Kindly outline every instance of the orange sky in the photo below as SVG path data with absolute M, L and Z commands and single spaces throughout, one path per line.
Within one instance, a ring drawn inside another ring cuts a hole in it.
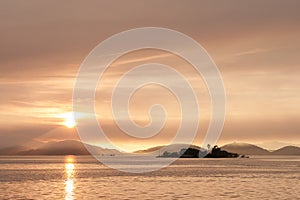
M 102 1 L 44 1 L 31 0 L 23 1 L 0 1 L 0 92 L 0 147 L 35 141 L 44 141 L 76 138 L 76 132 L 61 125 L 64 121 L 60 114 L 72 111 L 72 91 L 77 71 L 82 61 L 97 44 L 113 34 L 133 28 L 151 26 L 170 28 L 184 33 L 195 39 L 206 49 L 218 66 L 223 78 L 227 95 L 227 113 L 225 125 L 220 140 L 220 144 L 235 141 L 251 142 L 264 145 L 270 148 L 279 146 L 283 143 L 300 144 L 300 115 L 300 78 L 300 50 L 299 1 L 250 1 L 246 2 L 234 1 L 219 2 L 203 1 Z M 97 92 L 97 108 L 106 108 L 105 112 L 97 113 L 104 121 L 103 127 L 111 132 L 111 139 L 125 148 L 132 149 L 153 146 L 167 142 L 177 125 L 176 102 L 167 106 L 173 116 L 159 137 L 143 142 L 125 138 L 120 135 L 110 119 L 110 113 L 107 107 L 112 86 L 122 72 L 133 65 L 155 61 L 169 64 L 185 73 L 196 89 L 203 115 L 200 124 L 202 125 L 195 143 L 200 143 L 210 115 L 208 96 L 205 86 L 199 77 L 195 78 L 194 73 L 185 62 L 168 53 L 148 50 L 129 54 L 117 61 L 104 78 L 102 87 Z M 156 100 L 163 104 L 172 99 L 172 95 L 162 89 L 149 86 L 135 95 L 131 109 L 137 123 L 145 124 L 148 119 L 144 111 Z M 152 96 L 154 90 L 159 97 Z M 142 101 L 146 97 L 148 101 Z

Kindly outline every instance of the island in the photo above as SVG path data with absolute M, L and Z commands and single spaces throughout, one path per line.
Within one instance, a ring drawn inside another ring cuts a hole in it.
M 228 152 L 224 150 L 220 150 L 222 149 L 216 145 L 210 150 L 202 149 L 200 148 L 190 147 L 186 149 L 184 148 L 182 149 L 178 152 L 170 152 L 166 151 L 161 155 L 157 156 L 160 157 L 171 157 L 190 158 L 229 158 L 246 157 L 246 156 L 235 153 Z

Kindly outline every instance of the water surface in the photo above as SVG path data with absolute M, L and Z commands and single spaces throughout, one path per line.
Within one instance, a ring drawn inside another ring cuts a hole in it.
M 78 199 L 179 199 L 295 199 L 300 198 L 300 157 L 257 157 L 246 159 L 180 159 L 168 167 L 155 172 L 140 174 L 130 174 L 111 169 L 99 163 L 91 157 L 87 156 L 66 157 L 64 156 L 32 156 L 10 157 L 1 156 L 0 159 L 0 199 L 65 199 L 67 200 Z

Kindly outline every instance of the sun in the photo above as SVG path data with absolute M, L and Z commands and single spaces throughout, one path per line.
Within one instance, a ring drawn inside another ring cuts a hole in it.
M 67 127 L 69 128 L 73 128 L 77 125 L 76 124 L 74 117 L 74 114 L 71 112 L 67 113 L 64 113 L 60 115 L 62 119 L 63 118 L 65 120 L 62 124 Z
M 75 119 L 66 119 L 66 121 L 64 123 L 65 126 L 69 128 L 72 128 L 76 126 L 76 124 L 74 120 Z

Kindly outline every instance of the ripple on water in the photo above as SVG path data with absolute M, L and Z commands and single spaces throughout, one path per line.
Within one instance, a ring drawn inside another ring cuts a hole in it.
M 220 160 L 180 160 L 170 167 L 155 172 L 143 174 L 129 174 L 106 168 L 93 161 L 84 160 L 80 163 L 80 158 L 76 158 L 76 162 L 68 166 L 69 172 L 67 170 L 65 163 L 59 160 L 55 164 L 53 157 L 47 165 L 47 159 L 43 158 L 45 160 L 20 166 L 20 159 L 14 164 L 10 159 L 10 164 L 4 161 L 0 162 L 0 199 L 68 199 L 97 199 L 101 198 L 106 199 L 158 199 L 162 200 L 167 199 L 216 199 L 220 198 L 243 199 L 255 198 L 264 199 L 297 199 L 300 195 L 299 185 L 300 171 L 300 160 L 271 160 L 265 159 L 261 161 L 258 159 Z M 67 180 L 72 180 L 68 187 Z

